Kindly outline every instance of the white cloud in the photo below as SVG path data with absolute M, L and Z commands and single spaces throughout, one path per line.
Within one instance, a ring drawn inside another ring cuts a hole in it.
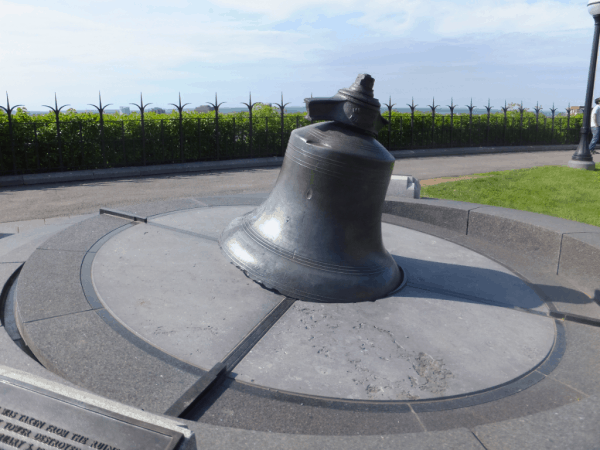
M 250 2 L 246 0 L 219 0 L 215 5 L 231 8 L 241 12 L 261 15 L 267 20 L 274 20 L 278 21 L 302 19 L 309 22 L 321 15 L 329 17 L 353 13 L 363 14 L 360 18 L 349 19 L 348 23 L 365 27 L 384 36 L 415 36 L 422 38 L 456 36 L 473 33 L 499 33 L 519 31 L 524 32 L 544 32 L 556 30 L 589 28 L 593 24 L 584 4 L 579 1 L 536 0 L 531 1 L 521 0 L 373 0 L 366 2 L 358 0 L 305 0 L 301 2 L 284 2 L 280 0 L 262 0 L 258 2 Z
M 582 1 L 526 0 L 374 0 L 367 2 L 356 0 L 305 0 L 301 2 L 230 0 L 165 2 L 160 0 L 52 0 L 0 0 L 0 65 L 3 69 L 0 81 L 0 91 L 7 90 L 20 103 L 48 103 L 55 89 L 66 102 L 74 103 L 78 96 L 84 97 L 82 104 L 93 102 L 99 88 L 114 95 L 130 98 L 140 91 L 172 98 L 172 90 L 219 91 L 219 99 L 226 88 L 245 96 L 248 89 L 278 94 L 281 88 L 286 93 L 298 88 L 300 99 L 312 90 L 317 95 L 336 92 L 340 79 L 353 78 L 358 71 L 377 70 L 399 86 L 404 68 L 412 74 L 428 70 L 430 78 L 455 63 L 455 71 L 469 74 L 467 67 L 498 61 L 537 62 L 540 71 L 561 61 L 577 65 L 589 58 L 589 49 L 562 40 L 537 42 L 534 38 L 553 30 L 579 29 L 578 34 L 592 33 L 593 22 Z M 503 42 L 507 33 L 528 33 L 521 39 Z

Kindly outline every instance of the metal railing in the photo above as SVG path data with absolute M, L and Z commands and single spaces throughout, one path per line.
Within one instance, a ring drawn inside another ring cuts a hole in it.
M 97 116 L 83 120 L 73 113 L 62 113 L 55 98 L 55 107 L 49 107 L 54 116 L 36 117 L 14 113 L 16 106 L 1 107 L 5 114 L 0 114 L 0 175 L 106 168 L 213 160 L 283 156 L 291 133 L 294 129 L 311 124 L 300 114 L 286 114 L 283 96 L 277 110 L 261 108 L 258 116 L 250 97 L 248 113 L 220 114 L 217 99 L 215 95 L 214 111 L 206 114 L 184 112 L 181 100 L 175 105 L 177 113 L 166 118 L 148 118 L 142 98 L 137 106 L 140 112 L 129 116 L 107 116 L 100 98 Z M 436 112 L 439 105 L 429 105 L 430 113 L 417 111 L 413 101 L 410 105 L 411 113 L 396 113 L 390 100 L 386 116 L 389 122 L 376 138 L 389 150 L 450 147 L 558 144 L 577 144 L 582 116 L 572 117 L 568 107 L 566 116 L 556 116 L 556 108 L 551 108 L 551 118 L 539 113 L 541 109 L 536 104 L 535 114 L 527 111 L 521 104 L 515 112 L 504 106 L 501 113 L 492 113 L 488 101 L 487 114 L 479 115 L 473 114 L 474 107 L 471 101 L 468 114 L 455 114 L 453 101 L 449 106 L 451 114 L 443 115 Z

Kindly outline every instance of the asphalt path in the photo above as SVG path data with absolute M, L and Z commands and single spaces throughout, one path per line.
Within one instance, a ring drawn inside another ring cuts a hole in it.
M 100 207 L 116 207 L 137 203 L 180 198 L 260 192 L 270 192 L 276 181 L 281 168 L 244 169 L 176 175 L 131 178 L 127 179 L 87 182 L 75 182 L 5 188 L 0 188 L 0 223 L 78 215 L 97 212 Z M 567 165 L 574 150 L 519 153 L 508 153 L 399 159 L 395 163 L 394 174 L 412 175 L 420 180 L 456 176 L 550 165 Z

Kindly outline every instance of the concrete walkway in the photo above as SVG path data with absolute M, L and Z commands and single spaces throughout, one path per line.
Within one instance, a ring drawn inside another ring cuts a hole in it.
M 13 224 L 17 222 L 96 213 L 101 206 L 113 207 L 144 202 L 190 197 L 233 194 L 270 191 L 276 182 L 281 167 L 271 167 L 195 173 L 191 174 L 153 176 L 114 180 L 72 182 L 0 188 L 0 233 L 14 233 L 14 227 L 28 227 L 29 223 Z M 567 165 L 574 150 L 563 150 L 523 153 L 501 153 L 454 156 L 422 157 L 397 159 L 394 174 L 413 175 L 421 181 L 444 176 L 457 176 L 494 171 L 534 167 L 548 165 Z

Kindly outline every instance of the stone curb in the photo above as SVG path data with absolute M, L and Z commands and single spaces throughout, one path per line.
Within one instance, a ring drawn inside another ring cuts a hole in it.
M 483 147 L 467 147 L 447 148 L 427 149 L 405 150 L 394 150 L 390 152 L 396 159 L 423 157 L 448 156 L 454 156 L 480 154 L 507 153 L 537 152 L 546 151 L 576 150 L 577 144 L 565 144 L 567 145 L 535 146 L 505 146 Z
M 90 170 L 6 176 L 0 176 L 0 188 L 4 187 L 80 181 L 89 181 L 146 176 L 193 173 L 206 171 L 268 167 L 276 167 L 281 166 L 284 157 L 265 157 L 267 158 L 238 159 L 219 161 L 206 161 L 178 164 L 170 164 Z M 390 151 L 392 155 L 398 159 L 422 157 L 447 156 L 500 153 L 575 150 L 576 145 L 531 146 L 479 147 L 427 149 L 403 150 Z
M 429 198 L 415 199 L 396 197 L 386 197 L 383 212 L 445 228 L 501 246 L 509 250 L 527 254 L 547 271 L 573 280 L 579 289 L 600 305 L 600 227 L 531 212 L 456 201 Z

